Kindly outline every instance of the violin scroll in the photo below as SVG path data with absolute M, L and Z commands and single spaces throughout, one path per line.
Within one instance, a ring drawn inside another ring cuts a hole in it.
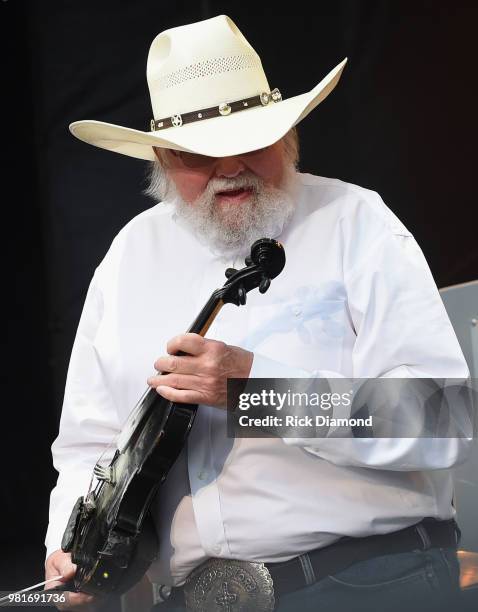
M 249 291 L 255 288 L 259 288 L 260 293 L 264 293 L 269 289 L 272 279 L 276 277 L 282 270 L 285 264 L 285 253 L 282 245 L 273 239 L 263 238 L 258 240 L 252 245 L 250 255 L 245 258 L 246 267 L 240 270 L 232 268 L 226 269 L 225 274 L 227 280 L 223 288 L 219 290 L 220 296 L 224 303 L 233 303 L 239 306 L 246 304 L 246 296 Z
M 284 249 L 282 244 L 272 239 L 263 238 L 258 240 L 252 245 L 250 259 L 251 257 L 252 262 L 259 266 L 264 270 L 264 274 L 270 279 L 275 278 L 284 268 L 286 259 Z

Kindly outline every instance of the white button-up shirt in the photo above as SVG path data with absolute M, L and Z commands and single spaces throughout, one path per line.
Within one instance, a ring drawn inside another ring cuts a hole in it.
M 148 571 L 153 582 L 180 585 L 191 570 L 209 556 L 275 562 L 330 544 L 342 536 L 362 536 L 399 530 L 427 516 L 446 518 L 453 516 L 451 466 L 467 458 L 468 444 L 460 439 L 331 439 L 227 438 L 225 410 L 201 405 L 187 444 L 152 506 L 161 542 L 158 558 Z M 255 352 L 251 377 L 407 377 L 468 378 L 467 366 L 422 252 L 413 237 L 376 193 L 338 180 L 300 174 L 296 213 L 280 237 L 286 252 L 287 264 L 265 295 L 250 292 L 246 307 L 225 306 L 208 331 L 208 336 Z M 73 503 L 88 489 L 92 468 L 107 444 L 113 441 L 144 389 L 156 358 L 164 354 L 167 340 L 188 328 L 213 290 L 223 284 L 225 267 L 244 265 L 239 261 L 225 261 L 211 252 L 175 219 L 173 206 L 161 203 L 134 218 L 118 235 L 92 278 L 71 356 L 59 434 L 52 447 L 58 482 L 51 495 L 50 521 L 46 539 L 47 555 L 58 548 Z

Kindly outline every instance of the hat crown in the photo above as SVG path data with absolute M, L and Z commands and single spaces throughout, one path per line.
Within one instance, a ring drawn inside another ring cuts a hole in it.
M 153 41 L 150 48 L 147 65 L 147 77 L 154 118 L 159 119 L 219 105 L 223 102 L 230 102 L 258 95 L 265 91 L 270 91 L 268 82 L 258 55 L 231 19 L 224 15 L 191 24 L 170 29 L 159 34 Z

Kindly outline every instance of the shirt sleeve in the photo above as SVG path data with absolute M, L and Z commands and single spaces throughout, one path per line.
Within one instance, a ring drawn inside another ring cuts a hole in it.
M 424 255 L 414 238 L 407 230 L 385 227 L 362 255 L 356 251 L 349 259 L 350 265 L 343 265 L 349 312 L 356 336 L 352 356 L 353 378 L 403 378 L 468 379 L 469 373 L 467 365 Z M 395 470 L 445 469 L 463 462 L 470 451 L 471 439 L 465 437 L 435 438 L 353 438 L 349 431 L 349 436 L 313 438 L 283 438 L 286 444 L 299 446 L 323 459 L 338 465 Z M 261 355 L 255 355 L 250 378 L 297 378 L 318 377 L 331 379 L 343 377 L 342 373 L 322 370 L 310 371 L 292 368 Z
M 118 415 L 104 377 L 95 349 L 94 340 L 102 321 L 103 309 L 102 293 L 99 286 L 97 273 L 95 273 L 89 287 L 77 331 L 69 364 L 58 436 L 52 444 L 53 465 L 60 475 L 50 497 L 49 522 L 45 540 L 48 555 L 61 547 L 62 536 L 74 504 L 79 497 L 87 493 L 94 465 L 102 454 L 103 461 L 110 461 L 114 453 L 114 446 L 113 442 L 120 430 Z

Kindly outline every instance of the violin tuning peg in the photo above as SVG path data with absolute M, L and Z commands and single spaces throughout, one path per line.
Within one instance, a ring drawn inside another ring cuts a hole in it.
M 260 283 L 259 288 L 260 293 L 262 294 L 266 292 L 270 286 L 271 282 L 271 279 L 267 277 L 263 277 Z
M 248 255 L 245 259 L 245 263 L 248 267 L 249 266 L 253 264 L 253 261 L 251 257 L 249 256 Z
M 243 286 L 241 285 L 238 289 L 238 300 L 241 306 L 246 304 L 246 300 L 247 294 Z
M 230 278 L 231 276 L 237 272 L 237 270 L 233 268 L 228 268 L 225 270 L 225 274 L 226 278 Z

